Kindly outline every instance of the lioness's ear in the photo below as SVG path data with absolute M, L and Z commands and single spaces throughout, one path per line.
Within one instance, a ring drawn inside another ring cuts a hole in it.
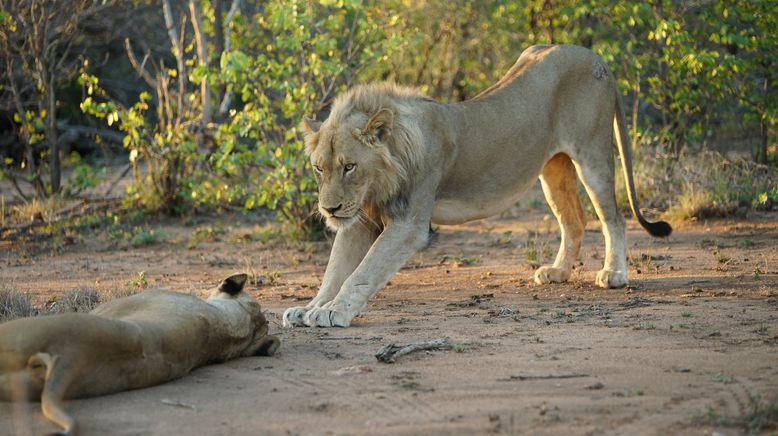
M 321 121 L 318 121 L 306 116 L 304 116 L 300 126 L 305 136 L 316 134 L 320 130 L 322 123 Z
M 234 274 L 228 277 L 221 282 L 218 288 L 219 291 L 226 293 L 230 295 L 236 295 L 242 291 L 247 280 L 247 274 L 243 273 L 237 273 L 239 274 Z
M 384 108 L 374 114 L 368 121 L 363 134 L 377 137 L 380 141 L 385 142 L 390 137 L 393 123 L 394 115 L 391 110 Z

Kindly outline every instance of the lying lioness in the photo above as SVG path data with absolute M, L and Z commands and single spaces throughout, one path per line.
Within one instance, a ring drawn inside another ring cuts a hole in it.
M 88 314 L 75 313 L 14 320 L 0 325 L 0 400 L 34 400 L 40 398 L 43 414 L 50 420 L 64 428 L 65 434 L 75 434 L 76 422 L 63 408 L 63 399 L 95 396 L 155 385 L 183 376 L 195 368 L 210 363 L 224 361 L 241 356 L 272 355 L 279 346 L 279 339 L 268 335 L 268 324 L 257 302 L 243 290 L 247 275 L 237 273 L 224 280 L 207 300 L 172 292 L 150 291 L 101 304 Z

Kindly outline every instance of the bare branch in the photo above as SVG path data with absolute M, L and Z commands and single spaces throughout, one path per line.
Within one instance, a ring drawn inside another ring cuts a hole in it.
M 202 31 L 202 19 L 199 5 L 196 0 L 189 0 L 190 18 L 194 31 L 200 65 L 204 67 L 208 65 L 207 43 L 205 35 Z M 201 81 L 201 103 L 202 107 L 201 130 L 204 130 L 207 125 L 211 122 L 211 94 L 209 85 L 206 76 Z M 202 138 L 198 139 L 198 148 L 202 147 Z
M 231 23 L 240 8 L 241 0 L 233 0 L 229 11 L 225 21 L 224 22 L 225 46 L 225 52 L 231 51 Z
M 15 175 L 13 174 L 6 174 L 12 185 L 15 189 L 22 200 L 26 203 L 28 203 L 30 199 L 29 198 L 23 191 L 20 186 L 19 186 Z
M 143 63 L 138 63 L 137 59 L 134 54 L 129 38 L 125 38 L 125 47 L 129 61 L 138 74 L 139 74 L 150 87 L 155 88 L 157 87 L 157 82 L 145 69 L 145 63 L 147 56 L 144 59 Z
M 104 197 L 108 197 L 121 180 L 123 178 L 128 174 L 133 164 L 128 163 L 124 168 L 113 180 L 109 185 L 104 194 Z

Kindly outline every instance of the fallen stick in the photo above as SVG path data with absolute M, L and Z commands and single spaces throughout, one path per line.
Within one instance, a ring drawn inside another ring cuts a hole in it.
M 109 186 L 105 191 L 104 196 L 108 197 L 121 180 L 127 175 L 131 168 L 131 164 L 127 164 L 118 175 L 114 178 Z
M 181 402 L 177 400 L 175 400 L 163 398 L 161 401 L 162 404 L 175 407 L 184 408 L 194 410 L 196 410 L 196 407 L 192 405 Z
M 587 377 L 591 377 L 587 374 L 549 374 L 545 375 L 511 375 L 508 379 L 503 379 L 500 381 L 513 381 L 520 380 L 518 381 L 535 380 L 558 379 L 580 378 Z
M 443 338 L 432 339 L 432 340 L 410 343 L 411 344 L 401 345 L 389 344 L 381 347 L 375 355 L 378 360 L 385 363 L 394 363 L 397 358 L 401 356 L 415 351 L 437 349 L 445 349 L 452 348 L 447 339 Z

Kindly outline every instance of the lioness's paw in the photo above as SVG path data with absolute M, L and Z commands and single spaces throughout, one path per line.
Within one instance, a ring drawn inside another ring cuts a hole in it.
M 618 288 L 626 286 L 628 283 L 627 273 L 624 271 L 615 271 L 604 269 L 599 271 L 596 278 L 596 285 L 603 288 Z
M 307 309 L 303 307 L 293 307 L 286 310 L 283 315 L 283 326 L 287 328 L 297 326 L 305 326 L 304 318 L 306 314 Z
M 559 283 L 567 281 L 569 279 L 571 272 L 566 270 L 549 265 L 545 265 L 536 270 L 534 279 L 537 284 Z
M 306 325 L 314 327 L 348 327 L 353 316 L 348 315 L 345 311 L 331 308 L 320 307 L 312 309 L 305 315 L 304 320 Z

